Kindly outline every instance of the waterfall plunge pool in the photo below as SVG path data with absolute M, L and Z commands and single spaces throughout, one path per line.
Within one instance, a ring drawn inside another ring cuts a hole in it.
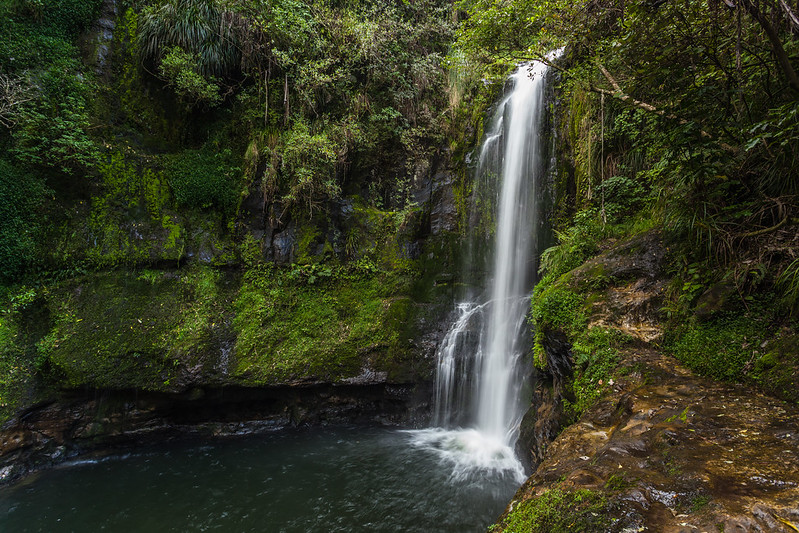
M 515 460 L 511 451 L 487 446 L 468 431 L 420 430 L 407 431 L 379 428 L 318 428 L 307 430 L 284 430 L 256 436 L 167 444 L 122 455 L 73 462 L 31 476 L 14 485 L 0 489 L 0 531 L 43 531 L 50 532 L 87 531 L 218 531 L 303 532 L 325 531 L 424 532 L 434 531 L 457 532 L 482 531 L 498 517 L 520 484 L 519 474 L 508 461 Z M 485 461 L 469 460 L 470 454 Z

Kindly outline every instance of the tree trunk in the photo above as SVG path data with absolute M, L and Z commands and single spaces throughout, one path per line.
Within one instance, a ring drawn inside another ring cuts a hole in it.
M 740 0 L 743 6 L 747 11 L 758 23 L 766 34 L 770 42 L 774 54 L 780 67 L 787 79 L 790 87 L 794 92 L 799 93 L 799 76 L 791 64 L 790 59 L 783 46 L 776 28 L 770 22 L 767 16 L 762 13 L 752 0 Z

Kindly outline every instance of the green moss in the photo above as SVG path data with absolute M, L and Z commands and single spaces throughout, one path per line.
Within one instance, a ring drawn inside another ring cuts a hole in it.
M 24 342 L 17 322 L 12 315 L 0 313 L 0 424 L 15 412 L 30 385 L 34 370 L 30 360 L 26 356 Z
M 704 495 L 700 495 L 693 498 L 690 505 L 690 511 L 695 514 L 700 512 L 709 504 L 711 500 L 709 496 Z
M 310 263 L 314 260 L 312 249 L 319 239 L 321 235 L 321 231 L 319 230 L 318 226 L 310 224 L 303 224 L 299 230 L 299 237 L 297 241 L 296 256 L 296 262 L 300 264 L 306 264 Z
M 793 326 L 784 324 L 783 317 L 779 316 L 770 302 L 753 300 L 747 307 L 731 311 L 719 311 L 710 320 L 702 321 L 692 317 L 669 331 L 665 341 L 665 348 L 688 367 L 700 374 L 724 381 L 750 383 L 773 395 L 788 401 L 799 403 L 799 350 L 796 343 L 799 338 Z
M 207 209 L 212 207 L 228 215 L 232 213 L 236 205 L 240 184 L 238 180 L 240 169 L 233 165 L 233 157 L 230 149 L 209 143 L 198 150 L 187 150 L 164 156 L 163 161 L 168 182 L 173 192 L 177 204 L 192 209 Z
M 395 273 L 338 269 L 323 277 L 320 270 L 281 270 L 268 265 L 248 271 L 235 304 L 236 360 L 234 374 L 247 382 L 262 383 L 314 378 L 336 380 L 357 375 L 366 366 L 373 370 L 390 370 L 391 355 L 401 351 L 402 333 L 409 310 L 409 301 L 403 295 L 409 286 L 406 279 Z
M 568 139 L 573 151 L 574 169 L 576 192 L 575 204 L 579 206 L 583 204 L 590 193 L 592 178 L 597 168 L 594 160 L 596 156 L 595 138 L 592 129 L 595 111 L 595 105 L 591 93 L 573 86 L 570 94 L 568 116 L 566 123 L 568 128 Z
M 0 425 L 34 398 L 36 391 L 35 342 L 43 335 L 47 316 L 42 307 L 42 291 L 27 286 L 5 287 L 0 285 Z
M 609 389 L 611 381 L 616 378 L 621 357 L 619 350 L 632 339 L 617 329 L 587 325 L 593 302 L 598 298 L 603 297 L 591 283 L 576 283 L 571 272 L 556 278 L 551 274 L 544 277 L 536 286 L 531 303 L 531 319 L 535 334 L 533 349 L 536 367 L 543 370 L 547 367 L 547 356 L 544 344 L 547 335 L 561 331 L 570 342 L 573 359 L 574 376 L 568 386 L 571 398 L 564 400 L 565 413 L 570 420 L 575 420 Z
M 707 322 L 689 321 L 669 334 L 666 345 L 671 353 L 690 368 L 702 374 L 724 381 L 739 381 L 743 378 L 746 366 L 757 359 L 759 344 L 765 340 L 766 336 L 764 319 L 761 313 L 729 313 Z
M 634 482 L 628 479 L 624 475 L 614 474 L 609 477 L 605 483 L 604 487 L 609 491 L 614 492 L 620 492 L 630 488 L 636 484 Z
M 607 273 L 607 269 L 605 263 L 601 261 L 597 261 L 591 264 L 589 263 L 586 264 L 587 268 L 581 269 L 579 278 L 577 281 L 578 289 L 583 292 L 590 292 L 602 290 L 608 287 L 613 281 Z
M 108 102 L 105 110 L 110 116 L 106 120 L 122 123 L 122 129 L 129 133 L 128 129 L 135 129 L 135 135 L 141 135 L 144 142 L 156 150 L 163 150 L 165 144 L 170 147 L 177 145 L 181 139 L 181 131 L 185 123 L 182 113 L 182 106 L 178 106 L 168 98 L 160 88 L 148 82 L 141 65 L 138 37 L 138 15 L 134 10 L 129 8 L 118 18 L 114 38 L 115 45 L 114 54 L 115 73 L 113 90 L 106 95 Z
M 786 328 L 770 338 L 764 349 L 769 351 L 762 355 L 747 374 L 747 378 L 767 392 L 785 400 L 799 404 L 799 335 L 790 329 Z
M 219 274 L 210 268 L 195 268 L 176 272 L 145 271 L 139 276 L 129 272 L 107 273 L 65 283 L 52 289 L 48 304 L 54 323 L 48 334 L 38 342 L 38 367 L 58 379 L 63 387 L 90 386 L 104 388 L 124 388 L 135 387 L 147 390 L 169 390 L 180 369 L 196 365 L 211 345 L 213 325 L 222 322 L 225 309 L 220 309 L 218 290 Z
M 177 222 L 175 216 L 164 215 L 161 221 L 161 226 L 168 232 L 163 247 L 162 258 L 169 259 L 180 260 L 184 254 L 185 248 L 184 230 L 181 225 Z
M 629 336 L 616 329 L 593 326 L 573 336 L 574 375 L 570 386 L 573 400 L 564 400 L 564 410 L 569 420 L 576 421 L 582 413 L 597 401 L 610 387 L 613 380 L 618 378 L 618 366 L 621 359 L 619 349 L 631 340 Z
M 183 249 L 175 243 L 180 232 L 170 216 L 163 214 L 171 199 L 164 174 L 146 167 L 146 161 L 137 158 L 135 154 L 118 151 L 110 154 L 105 162 L 98 166 L 102 182 L 100 192 L 92 198 L 88 227 L 89 246 L 86 255 L 91 264 L 100 267 L 109 267 L 121 264 L 137 264 L 163 259 L 179 259 Z M 161 242 L 158 238 L 164 229 L 168 232 Z
M 555 487 L 536 497 L 519 502 L 512 503 L 510 512 L 497 524 L 491 527 L 488 531 L 510 533 L 556 533 L 602 531 L 610 525 L 608 514 L 609 505 L 605 496 L 599 492 L 583 489 L 570 491 Z
M 238 254 L 245 267 L 252 268 L 264 262 L 264 257 L 261 242 L 255 239 L 254 235 L 247 234 L 238 246 Z
M 553 331 L 561 331 L 570 336 L 579 334 L 587 325 L 588 311 L 585 307 L 585 297 L 574 291 L 570 285 L 570 278 L 568 274 L 557 278 L 552 274 L 548 274 L 536 285 L 531 302 L 531 318 L 535 333 L 534 352 L 536 366 L 542 369 L 546 367 L 546 355 L 543 343 L 546 333 Z
M 43 184 L 43 180 L 27 172 L 23 172 L 5 161 L 0 160 L 0 280 L 8 280 L 20 275 L 37 263 L 40 234 L 42 229 L 41 218 L 37 212 L 43 203 L 48 190 Z
M 554 283 L 540 285 L 542 289 L 536 291 L 532 312 L 535 323 L 543 329 L 557 329 L 569 332 L 575 332 L 584 327 L 587 322 L 587 317 L 583 305 L 584 297 L 571 289 L 565 278 Z
M 353 235 L 357 235 L 359 243 L 356 247 L 360 257 L 369 258 L 384 270 L 415 271 L 417 267 L 416 262 L 409 257 L 407 245 L 411 242 L 420 220 L 421 211 L 418 207 L 410 206 L 400 211 L 381 210 L 371 206 L 365 206 L 359 201 L 354 205 L 350 231 Z
M 20 335 L 21 318 L 9 313 L 1 314 L 0 335 L 3 339 L 0 367 L 9 379 L 0 383 L 0 403 L 16 408 L 24 393 L 37 375 L 57 390 L 84 387 L 165 391 L 181 390 L 190 381 L 218 380 L 225 371 L 225 380 L 251 385 L 311 380 L 338 381 L 360 375 L 364 369 L 388 373 L 389 379 L 412 379 L 418 370 L 410 345 L 419 308 L 408 295 L 412 278 L 397 271 L 381 271 L 365 261 L 346 267 L 303 265 L 280 269 L 270 264 L 257 264 L 241 277 L 209 267 L 194 266 L 177 270 L 118 271 L 94 274 L 48 286 L 37 301 L 46 312 L 39 336 Z M 220 360 L 221 346 L 232 346 L 234 355 L 229 367 Z

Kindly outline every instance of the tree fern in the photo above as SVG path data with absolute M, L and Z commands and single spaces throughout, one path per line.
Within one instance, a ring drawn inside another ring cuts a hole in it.
M 234 34 L 229 25 L 225 24 L 226 14 L 216 0 L 168 0 L 162 3 L 146 7 L 140 17 L 138 37 L 144 59 L 158 65 L 167 51 L 177 47 L 188 53 L 198 57 L 200 74 L 207 77 L 227 77 L 238 68 L 240 61 L 240 57 Z

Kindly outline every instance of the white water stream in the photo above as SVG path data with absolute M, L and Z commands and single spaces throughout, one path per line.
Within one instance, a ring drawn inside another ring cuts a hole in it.
M 520 66 L 511 77 L 512 87 L 498 105 L 480 150 L 478 169 L 478 187 L 498 177 L 496 204 L 493 208 L 496 226 L 487 297 L 458 304 L 458 316 L 439 348 L 434 421 L 435 428 L 414 432 L 413 443 L 436 450 L 440 457 L 454 465 L 453 478 L 466 478 L 475 473 L 489 472 L 513 479 L 520 483 L 525 479 L 524 469 L 514 452 L 522 415 L 522 390 L 526 373 L 523 358 L 525 350 L 526 317 L 537 255 L 538 199 L 542 191 L 546 166 L 542 151 L 541 130 L 545 111 L 546 66 L 538 61 Z

